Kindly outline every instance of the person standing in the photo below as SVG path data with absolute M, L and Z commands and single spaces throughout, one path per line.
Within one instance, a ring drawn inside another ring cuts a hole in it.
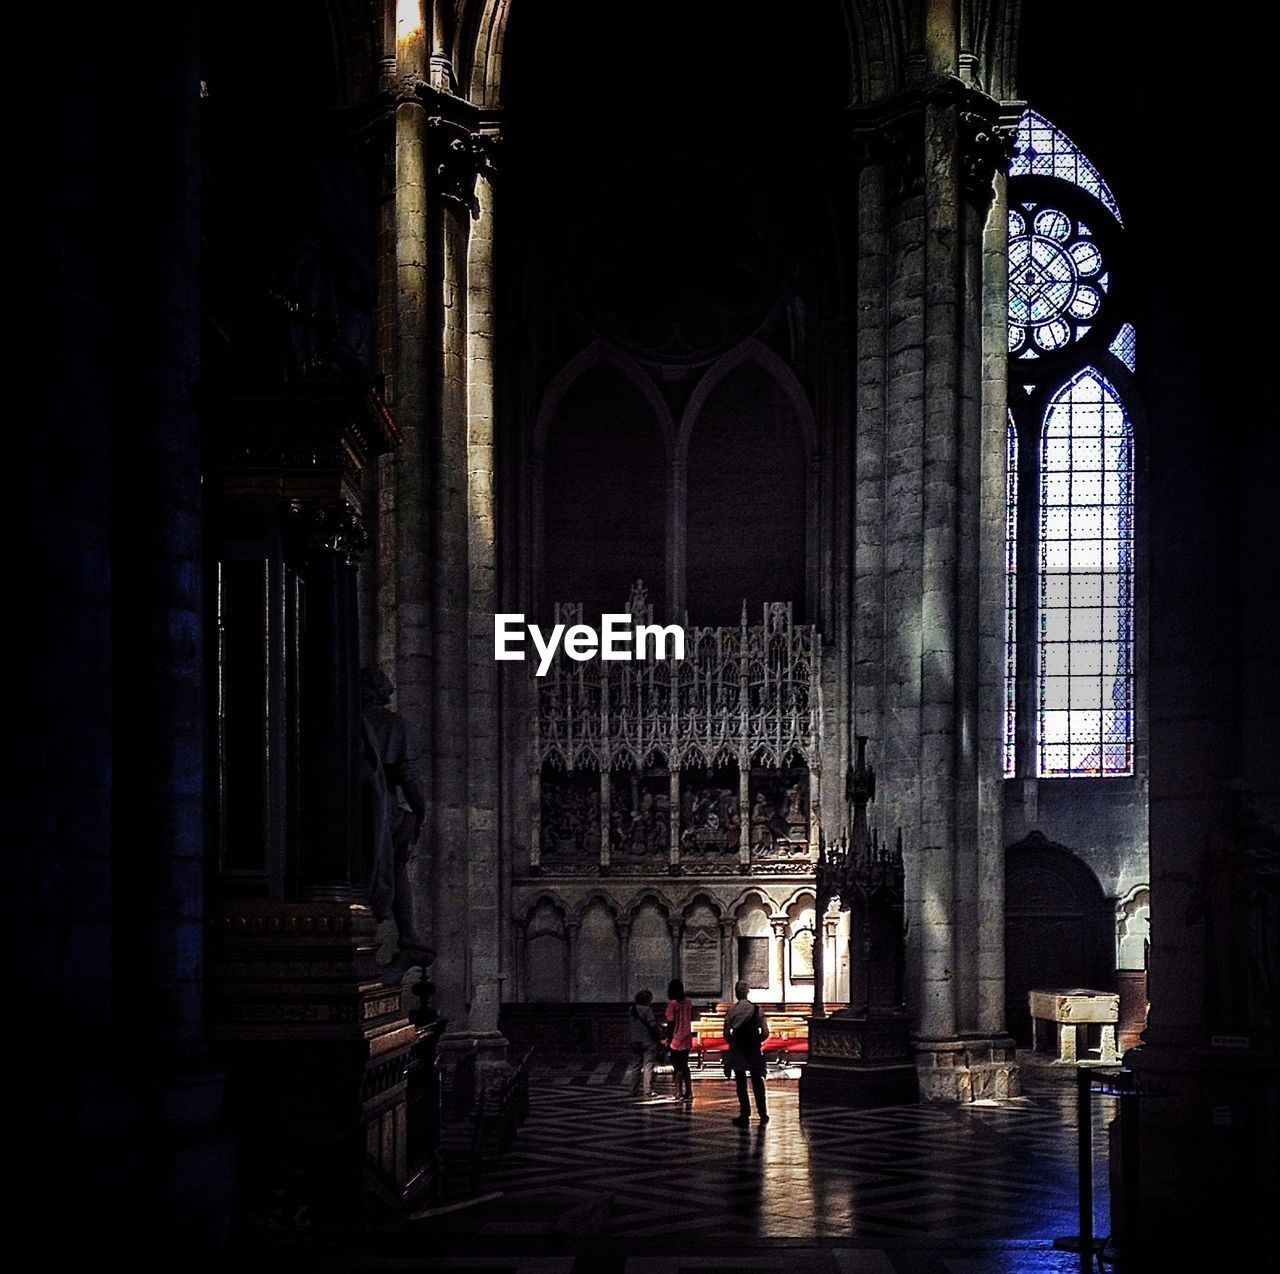
M 761 1045 L 770 1033 L 766 1017 L 759 1005 L 750 1002 L 748 982 L 738 981 L 735 986 L 736 1003 L 727 1011 L 725 1019 L 725 1038 L 729 1045 L 725 1068 L 734 1074 L 740 1114 L 731 1121 L 735 1125 L 744 1128 L 750 1121 L 750 1107 L 747 1090 L 747 1078 L 749 1074 L 758 1117 L 762 1123 L 768 1121 L 764 1080 L 766 1064 Z
M 693 1104 L 689 1055 L 693 1045 L 692 1027 L 693 1003 L 687 995 L 682 980 L 674 979 L 668 985 L 668 1002 L 665 1014 L 668 1041 L 673 1068 L 674 1094 L 677 1100 L 683 1099 L 686 1104 Z
M 631 1060 L 623 1081 L 630 1084 L 631 1095 L 647 1099 L 652 1095 L 652 1080 L 658 1043 L 661 1032 L 652 1008 L 653 993 L 646 988 L 636 992 L 628 1015 L 629 1037 Z

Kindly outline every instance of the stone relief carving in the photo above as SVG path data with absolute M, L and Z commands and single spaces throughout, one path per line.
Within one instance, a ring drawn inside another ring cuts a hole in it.
M 563 872 L 578 864 L 588 874 L 633 875 L 665 869 L 671 872 L 792 871 L 810 857 L 811 791 L 821 712 L 819 681 L 820 636 L 814 627 L 794 623 L 790 604 L 770 603 L 753 625 L 744 610 L 740 625 L 686 629 L 685 657 L 682 661 L 578 662 L 558 650 L 545 676 L 533 679 L 531 759 L 543 783 L 539 824 L 533 840 L 533 870 Z M 626 609 L 636 624 L 655 622 L 643 584 L 637 581 Z M 599 832 L 601 773 L 607 774 L 609 862 L 602 863 Z M 559 604 L 554 621 L 568 625 L 583 621 L 581 605 Z M 667 862 L 674 829 L 680 862 Z M 594 784 L 594 805 L 585 792 Z

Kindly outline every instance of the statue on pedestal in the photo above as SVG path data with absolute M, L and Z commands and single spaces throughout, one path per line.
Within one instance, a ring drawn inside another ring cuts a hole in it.
M 413 903 L 411 872 L 426 813 L 425 799 L 418 777 L 419 752 L 409 724 L 389 706 L 394 691 L 391 681 L 378 669 L 365 669 L 361 672 L 363 765 L 362 778 L 362 812 L 367 854 L 371 867 L 369 906 L 378 922 L 395 919 L 399 949 L 395 962 L 403 971 L 414 965 L 429 965 L 436 955 L 419 934 Z

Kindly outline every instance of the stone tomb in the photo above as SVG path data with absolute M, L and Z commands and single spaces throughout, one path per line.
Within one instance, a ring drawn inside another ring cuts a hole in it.
M 1056 1025 L 1056 1061 L 1073 1065 L 1082 1060 L 1081 1055 L 1087 1049 L 1081 1049 L 1080 1030 L 1084 1030 L 1087 1037 L 1096 1027 L 1099 1035 L 1100 1063 L 1113 1064 L 1117 1061 L 1116 1040 L 1116 1026 L 1119 1016 L 1119 995 L 1115 993 L 1076 988 L 1052 990 L 1032 990 L 1028 996 L 1033 1026 L 1034 1047 L 1037 1052 L 1053 1051 L 1052 1035 Z

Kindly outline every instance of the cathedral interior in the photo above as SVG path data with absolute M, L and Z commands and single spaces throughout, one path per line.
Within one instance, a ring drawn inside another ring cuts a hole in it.
M 1280 552 L 1268 475 L 1280 460 L 1258 352 L 1275 262 L 1239 209 L 1265 173 L 1262 45 L 1242 7 L 991 0 L 278 0 L 175 4 L 134 16 L 71 0 L 54 58 L 72 76 L 40 102 L 36 424 L 18 426 L 20 708 L 15 943 L 42 1073 L 20 1105 L 20 1214 L 53 1244 L 378 1268 L 593 1271 L 790 1268 L 916 1274 L 1092 1268 L 1154 1268 L 1202 1250 L 1276 1269 L 1280 1150 Z M 692 1101 L 627 1101 L 628 1005 L 646 987 L 662 1010 L 674 979 L 694 1002 Z M 684 632 L 683 658 L 500 660 L 493 635 L 500 614 L 550 630 L 616 617 Z M 768 1017 L 769 1124 L 739 1132 L 721 1052 L 737 985 Z M 1081 1172 L 1097 1192 L 1087 1230 L 1076 1203 Z

